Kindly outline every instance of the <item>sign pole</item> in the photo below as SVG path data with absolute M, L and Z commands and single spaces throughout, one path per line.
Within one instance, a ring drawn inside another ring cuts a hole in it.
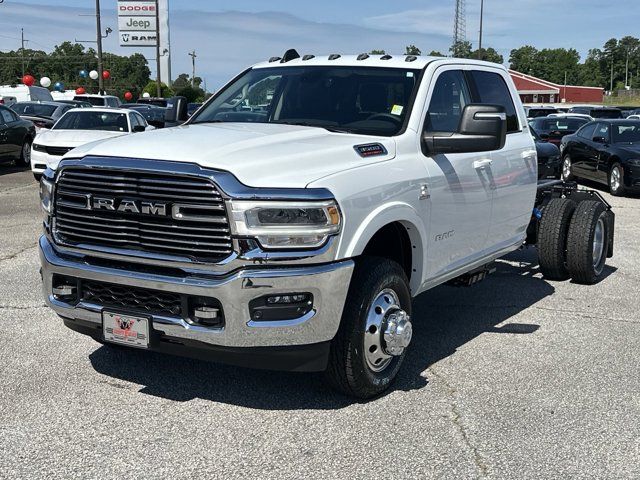
M 160 98 L 162 97 L 161 82 L 161 73 L 160 42 L 160 32 L 159 9 L 159 0 L 155 0 L 156 29 L 156 63 L 157 73 L 156 77 L 157 93 L 157 97 Z

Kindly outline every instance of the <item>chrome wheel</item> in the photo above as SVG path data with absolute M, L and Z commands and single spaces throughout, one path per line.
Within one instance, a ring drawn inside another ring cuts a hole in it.
M 605 238 L 605 231 L 604 218 L 599 218 L 595 228 L 594 234 L 593 245 L 593 251 L 592 255 L 593 265 L 598 275 L 601 272 L 604 262 L 602 262 L 602 258 L 604 254 Z
M 400 356 L 409 345 L 412 335 L 412 327 L 409 316 L 400 306 L 397 294 L 392 289 L 385 289 L 376 296 L 370 306 L 368 312 L 364 335 L 364 350 L 367 366 L 374 372 L 380 372 L 389 366 L 394 356 Z
M 26 142 L 25 142 L 22 147 L 22 159 L 25 166 L 30 166 L 31 162 L 31 147 L 30 143 Z
M 614 167 L 611 171 L 610 176 L 610 188 L 612 192 L 617 192 L 619 189 L 621 185 L 621 175 L 620 171 L 618 167 Z
M 569 179 L 571 176 L 571 160 L 569 156 L 568 156 L 563 159 L 562 175 L 562 179 L 565 180 Z

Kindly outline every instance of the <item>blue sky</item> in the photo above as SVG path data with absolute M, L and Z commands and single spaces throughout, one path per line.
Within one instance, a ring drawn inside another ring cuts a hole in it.
M 269 0 L 170 0 L 173 73 L 191 72 L 189 52 L 195 48 L 198 54 L 197 73 L 205 78 L 209 89 L 214 89 L 246 66 L 295 47 L 302 53 L 357 53 L 377 48 L 402 54 L 405 44 L 415 44 L 426 53 L 433 49 L 446 52 L 451 42 L 454 0 Z M 528 43 L 538 47 L 575 47 L 585 56 L 589 48 L 600 47 L 608 38 L 639 34 L 640 15 L 637 0 L 620 0 L 613 2 L 598 0 L 485 0 L 485 27 L 484 44 L 495 48 L 508 60 L 509 50 Z M 93 17 L 80 15 L 93 13 L 90 0 L 6 0 L 0 7 L 0 51 L 19 48 L 20 27 L 24 27 L 32 48 L 50 50 L 52 46 L 65 40 L 95 38 Z M 467 0 L 467 38 L 476 45 L 480 0 Z M 116 27 L 116 0 L 102 0 L 103 26 Z M 117 47 L 117 36 L 113 35 L 105 41 L 105 50 L 120 53 L 131 53 L 136 50 Z M 153 59 L 154 49 L 138 50 Z

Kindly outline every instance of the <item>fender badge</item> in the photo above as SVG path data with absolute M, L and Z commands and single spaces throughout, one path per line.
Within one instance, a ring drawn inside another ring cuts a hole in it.
M 367 157 L 383 155 L 387 155 L 387 150 L 382 144 L 378 143 L 373 143 L 369 144 L 358 145 L 354 146 L 355 151 L 362 157 Z

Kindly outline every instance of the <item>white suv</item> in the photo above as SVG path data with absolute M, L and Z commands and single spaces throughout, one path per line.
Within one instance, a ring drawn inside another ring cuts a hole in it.
M 539 245 L 541 269 L 549 278 L 596 282 L 613 250 L 613 214 L 594 192 L 579 192 L 570 184 L 538 185 L 536 150 L 519 97 L 504 66 L 472 60 L 408 56 L 299 56 L 294 50 L 244 71 L 218 92 L 182 126 L 120 138 L 78 148 L 66 155 L 57 171 L 44 173 L 41 190 L 46 227 L 39 246 L 46 300 L 69 327 L 100 341 L 183 355 L 211 358 L 252 367 L 324 372 L 328 381 L 342 392 L 365 398 L 380 394 L 396 376 L 410 344 L 413 328 L 422 328 L 421 319 L 411 319 L 411 298 L 448 280 L 471 285 L 491 271 L 490 262 L 528 243 Z

